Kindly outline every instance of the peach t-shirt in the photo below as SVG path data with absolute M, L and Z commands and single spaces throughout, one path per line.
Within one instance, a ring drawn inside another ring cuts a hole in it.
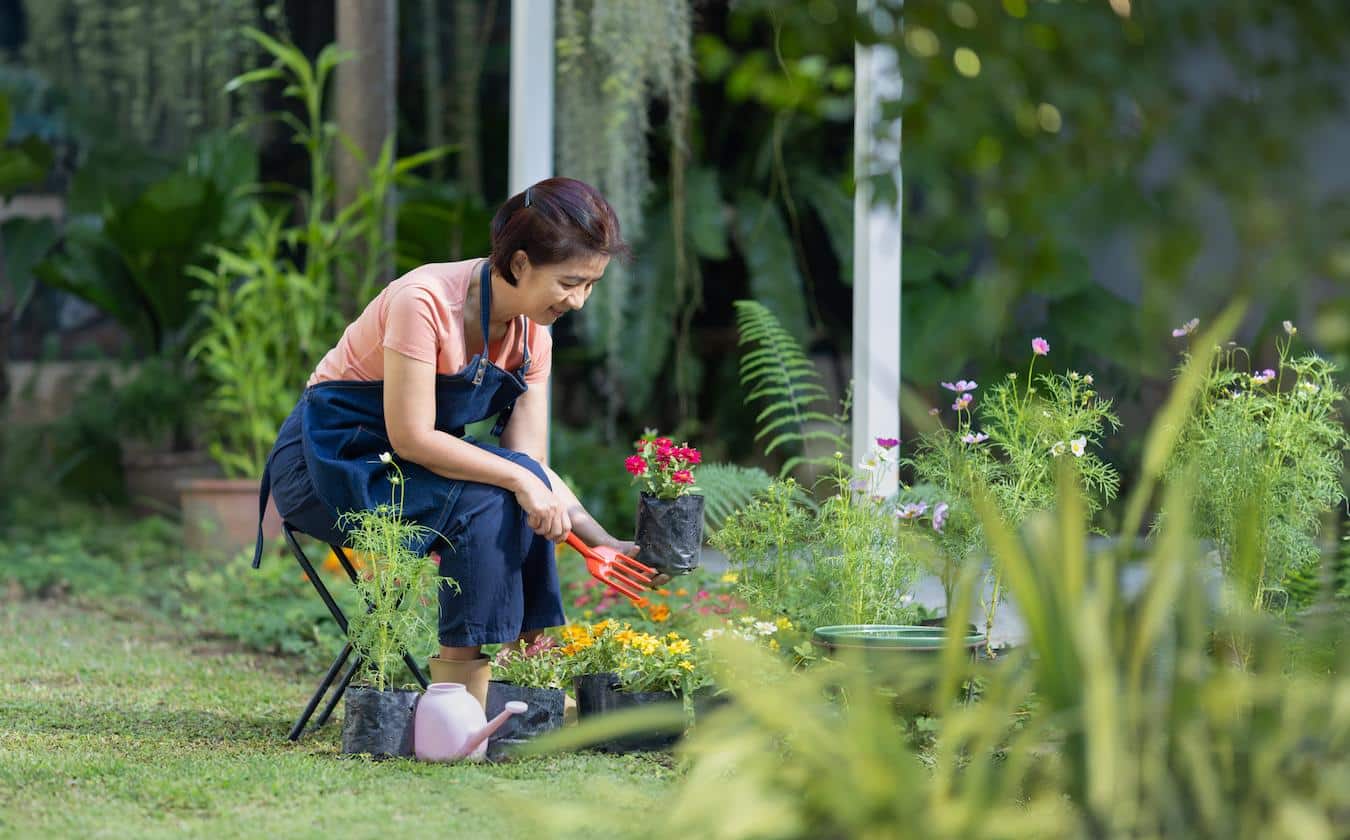
M 457 262 L 422 265 L 389 284 L 347 328 L 336 346 L 323 357 L 308 381 L 308 385 L 331 381 L 383 381 L 383 348 L 389 348 L 420 361 L 435 363 L 437 374 L 452 375 L 460 373 L 481 345 L 466 349 L 463 325 L 463 309 L 471 283 L 477 283 L 483 260 L 476 259 Z M 524 324 L 532 362 L 525 378 L 528 385 L 546 381 L 550 373 L 552 340 L 548 330 L 522 316 L 513 320 L 500 340 L 489 343 L 489 359 L 500 368 L 514 373 L 523 362 L 521 331 Z M 477 305 L 471 317 L 480 318 Z

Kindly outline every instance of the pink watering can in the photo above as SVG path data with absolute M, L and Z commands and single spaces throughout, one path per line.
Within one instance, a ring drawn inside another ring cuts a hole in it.
M 504 711 L 488 723 L 482 705 L 459 683 L 431 683 L 417 704 L 414 719 L 413 739 L 415 756 L 420 760 L 434 762 L 449 762 L 465 759 L 481 760 L 485 757 L 488 738 L 512 715 L 527 711 L 527 704 L 520 701 L 506 702 Z

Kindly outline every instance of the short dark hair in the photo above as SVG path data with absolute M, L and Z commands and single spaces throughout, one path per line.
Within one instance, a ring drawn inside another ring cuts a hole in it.
M 509 262 L 516 251 L 523 250 L 533 265 L 548 265 L 591 254 L 602 254 L 627 258 L 630 254 L 629 247 L 622 237 L 619 222 L 611 206 L 595 188 L 579 180 L 563 177 L 544 179 L 507 200 L 496 212 L 491 225 L 492 249 L 490 259 L 495 270 L 513 286 L 517 283 Z

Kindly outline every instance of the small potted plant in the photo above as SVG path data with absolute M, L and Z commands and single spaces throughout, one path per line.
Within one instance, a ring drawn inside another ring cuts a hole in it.
M 423 648 L 434 638 L 434 631 L 422 608 L 433 602 L 438 583 L 437 569 L 431 561 L 411 549 L 424 538 L 427 528 L 402 518 L 403 474 L 389 452 L 379 457 L 390 469 L 391 501 L 370 510 L 343 513 L 339 523 L 348 536 L 348 543 L 365 558 L 366 566 L 355 585 L 368 608 L 349 617 L 348 638 L 361 663 L 356 683 L 346 691 L 341 751 L 345 753 L 368 753 L 377 757 L 413 755 L 412 722 L 419 691 L 398 689 L 393 683 L 406 651 Z
M 635 445 L 635 453 L 626 459 L 625 467 L 641 490 L 638 509 L 635 541 L 641 548 L 641 561 L 669 576 L 686 574 L 699 566 L 703 536 L 704 499 L 695 485 L 694 471 L 701 462 L 701 452 L 685 444 L 676 446 L 671 439 L 657 436 L 656 430 L 647 430 Z
M 611 712 L 654 703 L 680 702 L 699 680 L 699 658 L 692 641 L 675 632 L 660 636 L 636 631 L 626 623 L 603 621 L 592 625 L 570 625 L 563 630 L 563 654 L 571 659 L 579 716 L 582 720 Z M 671 746 L 682 733 L 674 731 L 616 737 L 593 746 L 597 750 L 614 753 L 663 750 Z
M 493 680 L 489 683 L 486 705 L 487 718 L 492 719 L 503 710 L 510 701 L 522 701 L 528 705 L 528 712 L 514 716 L 489 739 L 487 755 L 491 760 L 503 756 L 514 746 L 563 726 L 566 700 L 563 687 L 569 679 L 568 663 L 554 638 L 541 634 L 534 642 L 527 644 L 522 641 L 513 646 L 504 645 L 493 659 Z

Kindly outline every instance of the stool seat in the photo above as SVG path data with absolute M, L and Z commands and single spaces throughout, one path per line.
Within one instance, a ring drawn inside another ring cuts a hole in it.
M 337 704 L 349 686 L 362 661 L 348 640 L 333 661 L 319 685 L 290 731 L 288 738 L 292 741 L 298 740 L 316 709 L 346 664 L 346 670 L 314 725 L 315 731 L 325 725 Z M 290 522 L 282 521 L 282 534 L 296 560 L 332 615 L 344 635 L 348 633 L 348 620 L 296 539 L 294 534 L 301 533 Z M 352 583 L 356 584 L 358 580 L 356 571 L 343 546 L 328 543 Z M 429 682 L 409 652 L 404 651 L 401 657 L 411 673 L 425 691 Z M 367 602 L 368 610 L 372 606 Z

